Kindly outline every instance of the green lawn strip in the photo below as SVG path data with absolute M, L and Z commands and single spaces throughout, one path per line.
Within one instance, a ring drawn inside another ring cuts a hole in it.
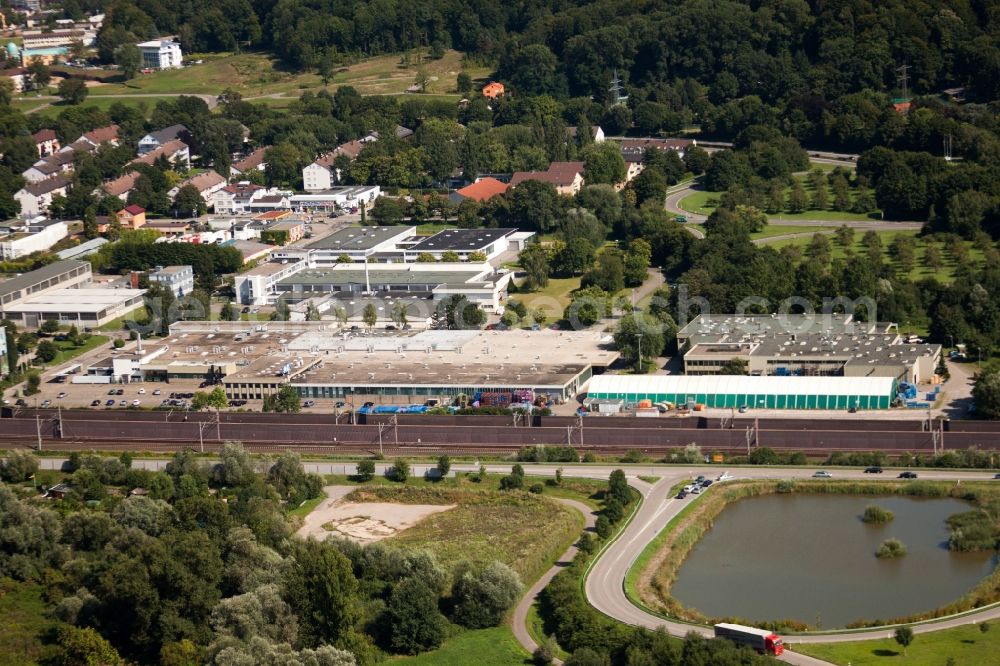
M 519 293 L 511 297 L 520 301 L 530 308 L 535 307 L 543 307 L 550 319 L 558 319 L 562 317 L 563 310 L 570 302 L 572 292 L 580 287 L 580 277 L 570 278 L 550 278 L 546 287 L 533 292 Z M 554 311 L 555 303 L 561 308 L 558 312 Z
M 852 221 L 878 219 L 876 211 L 874 219 L 870 214 L 862 214 L 845 211 L 823 210 L 807 210 L 800 213 L 789 213 L 785 211 L 775 214 L 768 214 L 768 217 L 786 220 L 815 220 Z M 696 190 L 679 201 L 679 207 L 683 210 L 697 214 L 710 215 L 714 210 L 723 193 L 704 190 Z M 801 184 L 806 193 L 810 198 L 814 190 L 808 174 L 800 174 L 792 177 Z M 832 188 L 827 184 L 828 198 L 831 203 L 834 199 Z M 852 188 L 851 192 L 852 200 L 856 197 L 857 191 Z M 791 189 L 790 185 L 785 191 L 786 200 Z
M 303 517 L 308 514 L 327 498 L 324 494 L 318 497 L 306 500 L 296 508 L 289 511 L 288 515 L 292 516 Z
M 142 324 L 147 323 L 149 319 L 147 311 L 144 306 L 139 306 L 133 310 L 117 318 L 112 320 L 101 326 L 96 330 L 109 332 L 120 331 L 124 329 L 126 322 L 132 321 Z
M 391 662 L 416 666 L 466 666 L 471 663 L 481 666 L 507 666 L 530 663 L 529 655 L 519 644 L 507 626 L 486 629 L 461 631 L 449 639 L 437 650 L 411 657 L 404 657 L 390 660 Z
M 19 98 L 15 98 L 12 102 L 12 107 L 19 109 L 24 113 L 27 113 L 33 110 L 51 103 L 54 100 L 35 99 L 28 97 L 21 97 Z
M 544 621 L 538 613 L 538 603 L 533 603 L 528 612 L 526 620 L 526 625 L 529 633 L 536 644 L 542 645 L 547 638 L 544 628 Z M 554 648 L 555 656 L 563 660 L 569 657 L 568 653 L 555 643 Z
M 47 663 L 56 657 L 59 651 L 56 645 L 48 642 L 52 633 L 63 624 L 52 618 L 47 610 L 47 604 L 43 597 L 44 589 L 41 585 L 26 583 L 16 583 L 7 578 L 0 581 L 0 618 L 3 618 L 0 634 L 0 666 L 20 666 L 27 664 Z
M 72 108 L 82 109 L 87 108 L 93 108 L 108 111 L 114 104 L 119 103 L 123 106 L 144 109 L 144 115 L 149 118 L 159 101 L 176 99 L 170 96 L 142 97 L 111 97 L 89 96 L 85 101 L 75 106 L 64 105 L 56 100 L 49 100 L 49 106 L 38 111 L 38 115 L 49 117 L 54 117 L 66 110 Z
M 858 666 L 866 666 L 884 664 L 903 664 L 907 666 L 942 666 L 951 658 L 957 664 L 994 664 L 1000 651 L 1000 626 L 994 626 L 984 634 L 979 625 L 967 625 L 962 627 L 915 635 L 913 642 L 907 647 L 905 657 L 902 648 L 894 639 L 883 639 L 842 643 L 814 644 L 794 644 L 794 638 L 790 638 L 794 651 L 822 659 L 836 664 Z
M 70 341 L 54 341 L 55 345 L 60 348 L 60 352 L 56 357 L 49 365 L 56 366 L 66 362 L 82 354 L 97 348 L 105 344 L 109 341 L 108 337 L 101 335 L 91 335 L 81 346 L 74 346 Z
M 881 230 L 876 232 L 881 239 L 883 250 L 883 260 L 899 269 L 899 264 L 891 255 L 889 249 L 894 238 L 900 235 L 913 237 L 916 242 L 914 267 L 909 271 L 901 276 L 914 281 L 927 278 L 934 278 L 940 282 L 948 282 L 953 279 L 956 263 L 942 244 L 919 236 L 920 231 L 907 229 L 899 230 Z M 842 259 L 846 257 L 848 248 L 855 255 L 865 254 L 867 250 L 862 241 L 865 232 L 856 229 L 851 246 L 846 249 L 831 236 L 831 259 Z M 941 269 L 933 270 L 924 264 L 926 249 L 930 243 L 935 243 L 941 252 L 943 263 Z M 812 240 L 812 236 L 805 236 L 778 241 L 769 245 L 777 249 L 788 245 L 806 248 Z M 983 252 L 971 241 L 964 241 L 969 255 L 968 262 L 981 267 L 983 260 Z
M 417 225 L 416 230 L 417 234 L 422 235 L 431 235 L 450 228 L 454 228 L 454 225 L 446 223 L 426 223 Z

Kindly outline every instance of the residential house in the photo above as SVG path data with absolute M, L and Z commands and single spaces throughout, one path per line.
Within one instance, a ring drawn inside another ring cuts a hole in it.
M 64 175 L 57 175 L 39 182 L 28 182 L 22 189 L 15 193 L 14 198 L 21 203 L 21 216 L 26 217 L 33 217 L 45 213 L 52 202 L 52 198 L 56 195 L 65 196 L 70 182 Z
M 49 155 L 36 162 L 33 166 L 23 172 L 22 175 L 26 181 L 31 183 L 44 181 L 57 175 L 69 173 L 73 170 L 74 164 L 74 152 L 69 150 L 59 150 L 61 151 Z
M 192 230 L 192 224 L 188 221 L 166 218 L 161 219 L 147 220 L 143 228 L 158 232 L 162 238 L 178 238 L 190 233 Z
M 510 187 L 515 187 L 524 181 L 533 180 L 551 183 L 556 189 L 559 194 L 570 196 L 577 195 L 584 183 L 583 173 L 584 167 L 584 162 L 552 162 L 547 171 L 515 172 L 511 178 Z
M 49 488 L 45 493 L 45 497 L 51 499 L 62 500 L 73 491 L 72 486 L 66 483 L 59 483 Z
M 620 142 L 620 150 L 626 165 L 626 182 L 630 182 L 643 170 L 643 161 L 647 150 L 653 149 L 660 150 L 674 150 L 682 159 L 687 148 L 692 145 L 697 145 L 695 140 L 669 138 L 671 139 L 625 139 Z
M 215 213 L 221 215 L 238 215 L 250 213 L 250 204 L 273 193 L 261 186 L 242 181 L 238 183 L 229 185 L 218 190 L 212 195 L 212 203 Z
M 266 160 L 265 162 L 266 153 L 270 146 L 258 148 L 242 159 L 232 164 L 230 170 L 232 176 L 240 176 L 252 170 L 256 170 L 262 172 L 266 171 Z
M 181 166 L 185 168 L 190 168 L 190 153 L 188 145 L 183 141 L 179 139 L 174 139 L 166 142 L 137 158 L 131 161 L 132 164 L 139 163 L 153 165 L 160 157 L 164 157 L 172 164 L 176 166 Z
M 251 214 L 258 213 L 264 213 L 276 211 L 287 211 L 291 209 L 290 200 L 287 193 L 282 193 L 272 189 L 266 194 L 250 201 L 246 207 L 246 212 Z
M 47 156 L 59 151 L 60 145 L 58 138 L 54 130 L 46 128 L 38 131 L 31 135 L 34 141 L 40 158 Z
M 92 145 L 96 148 L 106 143 L 115 146 L 119 146 L 119 127 L 116 123 L 108 126 L 97 128 L 83 134 L 77 141 L 85 141 Z
M 379 138 L 377 132 L 372 132 L 365 137 L 342 144 L 332 151 L 321 156 L 303 169 L 303 186 L 306 191 L 315 192 L 329 189 L 339 182 L 341 178 L 340 170 L 334 166 L 335 159 L 342 155 L 347 156 L 352 161 L 356 159 L 366 144 L 376 142 Z
M 142 63 L 144 68 L 159 70 L 181 68 L 183 61 L 181 46 L 177 42 L 170 40 L 153 40 L 137 44 L 142 56 Z
M 138 143 L 138 155 L 144 155 L 152 151 L 164 144 L 171 141 L 179 139 L 183 141 L 189 140 L 190 134 L 187 128 L 181 124 L 176 124 L 150 133 L 142 137 Z
M 138 171 L 130 171 L 122 176 L 103 184 L 100 189 L 104 192 L 105 195 L 126 199 L 129 193 L 134 189 L 136 182 L 141 175 Z
M 495 99 L 504 95 L 505 93 L 505 88 L 503 84 L 499 82 L 490 82 L 483 87 L 482 92 L 483 96 L 489 99 Z
M 181 188 L 190 185 L 195 187 L 207 205 L 211 203 L 214 193 L 226 186 L 227 182 L 225 178 L 213 170 L 209 170 L 193 177 L 179 182 L 175 187 L 168 191 L 168 196 L 173 200 L 177 195 Z
M 458 204 L 467 199 L 482 202 L 506 192 L 510 186 L 492 177 L 486 177 L 480 179 L 475 182 L 452 193 L 449 198 L 452 202 Z
M 122 229 L 135 230 L 146 225 L 146 213 L 145 209 L 138 205 L 132 204 L 115 213 L 115 214 Z

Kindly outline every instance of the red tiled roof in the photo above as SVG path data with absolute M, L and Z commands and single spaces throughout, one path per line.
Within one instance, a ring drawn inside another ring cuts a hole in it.
M 180 188 L 188 185 L 192 185 L 197 189 L 199 193 L 226 182 L 226 179 L 212 169 L 178 183 L 177 187 Z
M 97 145 L 116 141 L 118 138 L 119 125 L 113 124 L 112 125 L 95 129 L 83 134 L 83 138 Z
M 104 184 L 103 189 L 109 196 L 120 196 L 128 192 L 133 189 L 137 180 L 141 174 L 136 171 L 132 171 L 120 177 Z
M 134 159 L 131 163 L 141 163 L 151 165 L 161 156 L 165 156 L 169 158 L 188 147 L 186 143 L 178 139 L 174 139 L 163 144 L 146 154 L 138 158 Z
M 133 204 L 124 207 L 124 212 L 128 213 L 133 216 L 145 213 L 145 209 L 143 207 Z
M 567 186 L 572 185 L 577 175 L 583 173 L 584 167 L 584 162 L 552 162 L 547 171 L 514 172 L 509 186 L 513 187 L 527 180 L 534 180 L 551 183 L 556 186 Z
M 232 165 L 233 169 L 243 172 L 252 169 L 258 168 L 264 161 L 266 152 L 270 147 L 262 147 L 257 149 L 243 159 L 237 162 Z
M 485 201 L 496 195 L 502 194 L 507 191 L 509 185 L 491 177 L 487 177 L 456 191 L 456 193 L 466 198 L 472 199 L 479 202 Z
M 37 143 L 41 143 L 41 142 L 57 140 L 57 136 L 54 130 L 46 128 L 47 129 L 42 129 L 32 134 L 32 139 Z

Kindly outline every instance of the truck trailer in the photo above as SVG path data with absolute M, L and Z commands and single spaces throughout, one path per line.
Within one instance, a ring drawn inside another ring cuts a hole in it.
M 784 650 L 782 639 L 771 631 L 737 624 L 722 623 L 714 625 L 715 637 L 724 638 L 733 642 L 739 646 L 747 646 L 759 653 L 775 656 L 781 655 Z

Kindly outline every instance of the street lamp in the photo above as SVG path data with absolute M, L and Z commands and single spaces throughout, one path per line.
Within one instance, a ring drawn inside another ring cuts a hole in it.
M 636 334 L 638 339 L 638 356 L 637 360 L 638 368 L 641 372 L 642 368 L 641 347 L 642 332 L 638 331 Z

